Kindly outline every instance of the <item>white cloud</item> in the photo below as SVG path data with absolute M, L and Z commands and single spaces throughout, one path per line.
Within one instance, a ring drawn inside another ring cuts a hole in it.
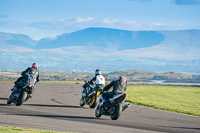
M 196 29 L 200 29 L 200 25 L 195 25 L 175 24 L 168 24 L 160 22 L 148 23 L 142 23 L 138 22 L 133 19 L 131 20 L 117 18 L 107 19 L 109 18 L 101 19 L 90 17 L 75 17 L 77 18 L 67 19 L 60 19 L 52 21 L 43 21 L 37 22 L 27 23 L 12 21 L 6 21 L 0 20 L 0 31 L 5 32 L 16 33 L 25 34 L 36 40 L 43 38 L 50 37 L 54 37 L 61 34 L 66 33 L 74 32 L 75 31 L 80 30 L 91 27 L 101 27 L 117 29 L 128 30 L 134 31 L 149 30 L 175 30 Z
M 158 23 L 153 23 L 150 25 L 159 26 L 164 26 L 166 24 L 162 23 L 156 22 Z
M 128 20 L 116 18 L 112 18 L 114 19 L 105 19 L 101 20 L 103 23 L 108 24 L 118 24 L 131 25 L 137 25 L 137 22 L 134 20 Z
M 79 17 L 77 17 L 76 20 L 76 22 L 80 23 L 84 22 L 88 22 L 94 20 L 94 18 L 90 17 L 85 18 Z
M 103 19 L 102 22 L 106 24 L 109 24 L 120 23 L 120 19 L 116 18 L 112 19 Z
M 112 21 L 108 19 L 105 19 L 101 22 L 108 24 L 114 23 Z

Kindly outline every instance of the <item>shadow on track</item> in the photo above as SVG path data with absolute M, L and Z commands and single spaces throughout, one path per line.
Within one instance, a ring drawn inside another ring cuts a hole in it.
M 7 100 L 9 98 L 0 98 L 0 100 Z
M 0 98 L 0 106 L 8 106 L 7 102 L 8 98 Z M 6 100 L 6 104 L 5 102 Z M 1 100 L 2 100 L 2 101 L 1 102 Z
M 183 129 L 187 129 L 190 130 L 188 129 L 195 130 L 200 130 L 200 128 L 187 127 L 177 127 L 165 126 L 160 126 L 162 127 L 166 127 L 175 128 L 180 129 L 178 128 Z
M 56 107 L 69 108 L 83 108 L 79 106 L 65 105 L 51 105 L 37 104 L 23 104 L 26 106 L 32 106 L 45 107 Z
M 0 106 L 9 106 L 11 105 L 5 104 L 0 104 Z
M 59 115 L 52 115 L 48 114 L 50 115 L 46 114 L 29 114 L 23 113 L 25 114 L 9 114 L 12 115 L 16 115 L 25 116 L 40 117 L 49 118 L 54 119 L 58 119 L 69 120 L 78 121 L 86 119 L 90 120 L 94 119 L 98 119 L 96 117 L 92 117 L 78 116 L 73 116 Z

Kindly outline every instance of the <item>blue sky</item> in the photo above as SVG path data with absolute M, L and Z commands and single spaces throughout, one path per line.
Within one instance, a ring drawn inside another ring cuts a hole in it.
M 0 0 L 0 32 L 4 32 L 25 34 L 36 40 L 47 37 L 54 37 L 64 33 L 68 33 L 84 29 L 90 27 L 103 27 L 119 29 L 136 31 L 143 30 L 175 30 L 196 29 L 200 29 L 200 0 Z

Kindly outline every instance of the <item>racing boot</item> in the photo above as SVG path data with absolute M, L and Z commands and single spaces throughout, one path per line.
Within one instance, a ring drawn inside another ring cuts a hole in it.
M 82 97 L 86 97 L 87 96 L 86 91 L 83 87 L 82 93 Z
M 29 98 L 32 98 L 33 94 L 33 90 L 32 89 L 29 93 Z
M 88 103 L 92 102 L 93 99 L 91 98 L 89 98 Z
M 29 96 L 29 98 L 32 98 L 32 93 L 30 93 Z
M 11 87 L 11 91 L 15 91 L 13 90 L 17 89 L 15 85 L 12 89 Z
M 14 89 L 14 87 L 9 90 L 13 91 Z
M 82 95 L 82 97 L 86 97 L 86 93 L 84 92 Z
M 109 108 L 110 107 L 108 102 L 105 101 L 104 107 L 105 109 L 106 112 Z

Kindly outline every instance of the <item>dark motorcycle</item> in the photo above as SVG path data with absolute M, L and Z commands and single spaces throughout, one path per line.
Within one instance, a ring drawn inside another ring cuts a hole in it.
M 85 106 L 83 105 L 88 104 L 90 108 L 95 108 L 97 104 L 98 103 L 97 98 L 100 94 L 101 89 L 97 90 L 93 89 L 95 88 L 95 85 L 93 84 L 88 83 L 90 82 L 85 81 L 84 88 L 85 86 L 85 90 L 83 87 L 82 92 L 82 98 L 80 100 L 80 106 Z
M 114 95 L 114 97 L 113 98 L 109 98 L 109 105 L 108 109 L 105 110 L 105 101 L 103 99 L 102 95 L 100 95 L 99 102 L 98 106 L 97 107 L 95 112 L 95 116 L 98 118 L 102 116 L 102 115 L 106 115 L 111 116 L 109 117 L 113 120 L 117 120 L 123 111 L 129 107 L 130 105 L 131 104 L 126 104 L 123 106 L 122 107 L 122 102 L 124 101 L 127 96 L 127 94 L 126 93 L 122 93 L 120 94 Z
M 12 102 L 15 103 L 16 106 L 19 106 L 23 104 L 23 102 L 25 102 L 30 98 L 32 97 L 30 93 L 33 88 L 28 86 L 26 87 L 21 88 L 17 89 L 18 88 L 14 87 L 12 92 L 10 96 L 7 101 L 7 104 L 11 104 Z

